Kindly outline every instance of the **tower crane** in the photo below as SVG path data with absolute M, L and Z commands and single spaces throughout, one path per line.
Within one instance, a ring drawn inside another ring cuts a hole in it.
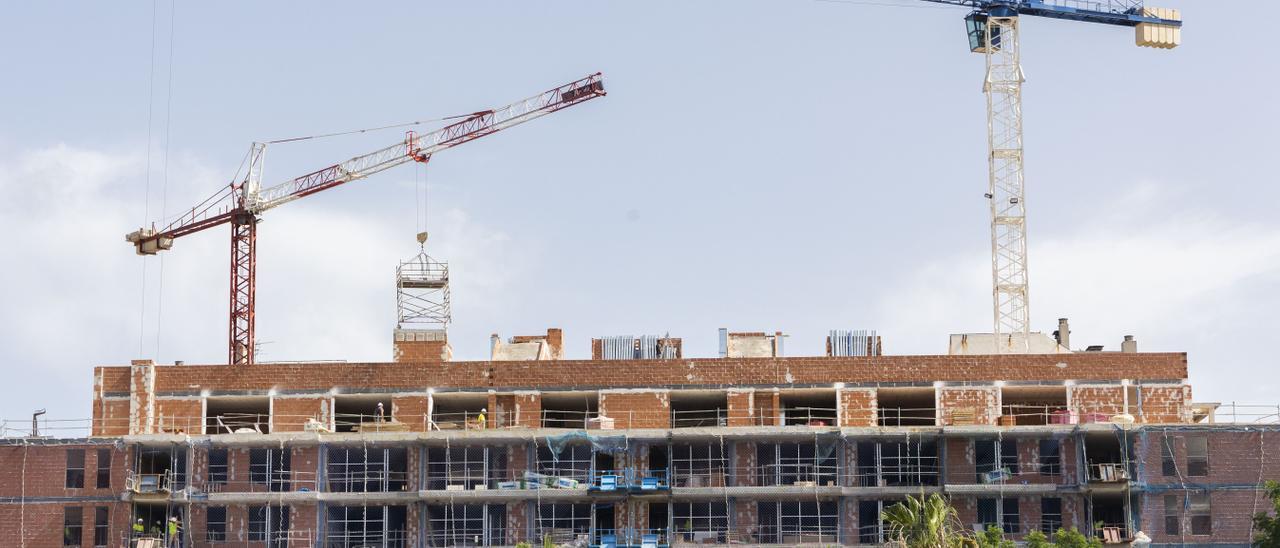
M 253 142 L 248 157 L 248 168 L 243 179 L 231 183 L 160 228 L 154 224 L 125 235 L 139 255 L 152 255 L 171 249 L 175 239 L 225 224 L 231 226 L 231 244 L 228 364 L 245 365 L 254 363 L 256 239 L 256 227 L 261 215 L 271 209 L 310 195 L 339 186 L 412 161 L 426 163 L 436 153 L 606 94 L 601 73 L 597 73 L 502 107 L 476 112 L 459 121 L 422 135 L 409 132 L 401 142 L 265 188 L 261 184 L 266 144 Z
M 985 196 L 990 202 L 994 326 L 993 341 L 998 353 L 1024 353 L 1029 350 L 1030 332 L 1023 160 L 1023 133 L 1021 91 L 1024 75 L 1020 63 L 1019 16 L 1024 15 L 1136 28 L 1135 43 L 1140 46 L 1171 49 L 1181 42 L 1181 17 L 1178 10 L 1144 7 L 1143 0 L 923 0 L 929 2 L 967 7 L 973 10 L 965 17 L 970 49 L 986 56 L 986 72 L 984 82 L 987 110 L 989 186 Z

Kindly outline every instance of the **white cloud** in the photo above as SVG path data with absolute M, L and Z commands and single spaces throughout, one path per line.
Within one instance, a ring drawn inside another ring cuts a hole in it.
M 226 355 L 229 246 L 225 226 L 180 239 L 163 258 L 163 301 L 160 307 L 161 258 L 138 258 L 122 236 L 142 221 L 145 163 L 140 156 L 62 145 L 0 157 L 0 230 L 9 236 L 0 284 L 5 290 L 0 325 L 0 351 L 6 372 L 19 380 L 0 387 L 0 417 L 19 418 L 43 406 L 56 418 L 85 417 L 89 414 L 93 365 L 119 365 L 137 357 L 183 360 L 189 363 L 222 363 Z M 266 342 L 263 360 L 327 359 L 389 360 L 394 322 L 394 270 L 396 262 L 418 252 L 410 234 L 399 234 L 394 212 L 371 216 L 334 201 L 315 204 L 293 204 L 267 213 L 258 238 L 258 339 Z M 455 314 L 482 319 L 500 310 L 506 285 L 529 260 L 501 233 L 473 221 L 456 208 L 434 218 L 430 252 L 468 275 L 455 277 Z M 195 202 L 225 183 L 227 176 L 191 156 L 175 154 L 170 169 L 168 213 Z M 160 217 L 162 182 L 152 176 L 150 216 Z M 140 329 L 143 264 L 147 273 L 146 324 Z M 483 325 L 453 336 L 473 337 L 483 345 Z
M 1263 356 L 1275 322 L 1267 317 L 1280 303 L 1280 225 L 1244 221 L 1197 209 L 1169 209 L 1173 201 L 1162 199 L 1167 189 L 1144 183 L 1114 202 L 1121 205 L 1078 220 L 1068 232 L 1038 237 L 1033 231 L 1029 253 L 1033 330 L 1053 331 L 1058 317 L 1071 318 L 1074 348 L 1096 343 L 1117 351 L 1123 335 L 1135 335 L 1144 351 L 1188 351 L 1197 399 L 1271 401 L 1277 386 L 1273 363 L 1260 363 L 1245 356 Z M 900 284 L 883 293 L 880 305 L 886 333 L 894 338 L 894 352 L 945 353 L 945 333 L 991 330 L 990 265 L 988 256 L 956 255 L 926 264 Z M 1255 379 L 1247 387 L 1238 381 L 1242 378 Z

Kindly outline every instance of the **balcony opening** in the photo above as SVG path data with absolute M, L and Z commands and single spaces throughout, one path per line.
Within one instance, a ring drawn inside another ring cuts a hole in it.
M 931 486 L 938 485 L 939 458 L 937 441 L 933 439 L 917 439 L 909 441 L 857 441 L 857 485 L 864 487 L 910 486 Z
M 1133 539 L 1128 524 L 1128 511 L 1125 496 L 1121 494 L 1095 494 L 1088 496 L 1087 505 L 1089 523 L 1094 524 L 1094 535 L 1103 540 L 1103 544 L 1113 544 L 1128 543 Z
M 836 438 L 808 442 L 786 443 L 757 443 L 756 485 L 765 486 L 796 486 L 809 487 L 837 485 L 837 460 L 836 455 L 839 442 Z
M 559 453 L 554 452 L 550 447 L 540 444 L 537 449 L 537 477 L 527 479 L 541 482 L 543 486 L 576 488 L 580 485 L 589 485 L 592 479 L 593 467 L 595 463 L 595 456 L 592 447 L 586 444 L 575 444 L 562 447 Z
M 594 506 L 594 524 L 595 530 L 592 539 L 592 545 L 597 546 L 616 546 L 620 540 L 625 540 L 625 535 L 620 536 L 615 521 L 615 508 L 613 503 L 596 503 Z
M 672 544 L 728 544 L 728 530 L 727 503 L 721 502 L 676 502 L 671 504 L 670 511 L 674 539 Z
M 805 544 L 833 544 L 837 542 L 838 526 L 838 504 L 834 501 L 810 501 L 797 501 L 757 502 L 758 533 L 756 541 L 762 544 L 780 544 L 794 546 Z
M 294 531 L 291 526 L 291 514 L 289 506 L 266 505 L 248 506 L 247 537 L 252 546 L 265 546 L 269 548 L 288 548 L 293 543 L 312 541 L 310 531 Z
M 1020 503 L 1018 497 L 1005 497 L 1003 498 L 978 498 L 977 503 L 977 520 L 972 526 L 975 533 L 980 533 L 991 527 L 999 528 L 1007 535 L 1019 534 L 1022 532 L 1019 508 Z
M 291 453 L 290 449 L 268 448 L 251 448 L 249 454 L 249 469 L 250 491 L 257 491 L 263 489 L 272 492 L 286 492 L 291 490 L 293 479 L 293 473 L 291 469 Z M 310 483 L 314 484 L 314 477 Z
M 647 506 L 648 512 L 648 527 L 644 529 L 639 529 L 635 532 L 640 536 L 642 541 L 646 538 L 653 541 L 648 544 L 669 545 L 670 517 L 670 507 L 668 501 L 649 502 Z
M 937 415 L 935 389 L 931 387 L 912 387 L 908 388 L 881 388 L 877 390 L 877 412 L 880 426 L 888 427 L 911 426 L 933 426 L 937 424 Z
M 1100 483 L 1121 483 L 1129 481 L 1130 477 L 1125 451 L 1116 435 L 1108 432 L 1102 433 L 1091 433 L 1084 435 L 1084 450 L 1089 481 Z
M 328 446 L 327 451 L 327 487 L 330 492 L 396 492 L 408 490 L 407 460 L 408 449 L 401 447 L 350 446 Z
M 359 432 L 380 431 L 394 429 L 391 423 L 393 419 L 391 415 L 391 402 L 389 397 L 378 395 L 339 395 L 334 398 L 334 428 L 336 432 Z
M 432 427 L 437 430 L 462 430 L 485 429 L 489 413 L 485 413 L 489 396 L 485 393 L 451 392 L 449 393 L 435 393 L 432 398 Z M 482 414 L 485 420 L 481 421 Z
M 148 447 L 140 446 L 136 451 L 134 470 L 127 483 L 127 489 L 138 494 L 153 494 L 180 491 L 186 487 L 187 475 L 187 447 Z
M 674 487 L 724 487 L 726 483 L 726 472 L 728 461 L 721 443 L 701 443 L 675 444 L 670 447 L 672 479 Z
M 675 391 L 670 393 L 670 403 L 673 428 L 703 427 L 722 427 L 728 424 L 727 409 L 728 411 L 727 396 L 723 391 Z
M 432 504 L 427 506 L 428 524 L 428 546 L 508 546 L 506 528 L 506 506 L 502 504 Z
M 134 540 L 130 545 L 136 544 L 145 545 L 147 540 L 153 540 L 156 546 L 161 546 L 166 536 L 167 526 L 171 519 L 176 518 L 180 524 L 187 524 L 184 508 L 177 504 L 134 502 L 129 530 Z M 136 532 L 135 526 L 141 522 L 143 530 L 140 534 Z
M 987 484 L 995 484 L 1004 483 L 1020 472 L 1016 439 L 1008 438 L 1000 439 L 982 439 L 974 440 L 976 483 Z
M 503 446 L 486 447 L 482 446 L 452 446 L 448 447 L 429 447 L 427 453 L 428 489 L 457 491 L 495 489 L 513 489 L 518 486 L 512 481 L 520 478 L 512 478 L 508 469 L 508 448 Z
M 591 541 L 592 503 L 559 503 L 537 504 L 535 508 L 535 534 L 542 544 L 584 546 L 589 545 Z
M 886 535 L 887 527 L 881 518 L 884 509 L 893 505 L 898 501 L 867 500 L 858 500 L 858 531 L 857 536 L 859 544 L 880 544 L 888 540 Z
M 406 548 L 409 540 L 405 506 L 330 506 L 326 513 L 326 526 L 324 546 L 350 548 L 373 546 L 388 548 Z
M 1000 424 L 1005 426 L 1024 425 L 1071 424 L 1071 414 L 1067 405 L 1067 392 L 1065 386 L 1007 386 L 1001 389 L 1002 404 Z
M 587 427 L 587 421 L 598 416 L 598 392 L 570 392 L 568 393 L 543 393 L 541 398 L 542 412 L 542 427 L 547 428 L 558 428 L 583 429 Z M 602 428 L 606 425 L 600 424 Z
M 783 425 L 822 426 L 836 426 L 837 395 L 835 389 L 816 389 L 814 390 L 789 390 L 780 392 L 780 412 Z
M 669 455 L 667 446 L 663 445 L 653 445 L 648 447 L 648 459 L 647 468 L 644 472 L 644 477 L 668 478 L 669 462 Z
M 270 433 L 270 397 L 210 397 L 206 399 L 205 422 L 205 433 L 210 434 L 263 434 Z

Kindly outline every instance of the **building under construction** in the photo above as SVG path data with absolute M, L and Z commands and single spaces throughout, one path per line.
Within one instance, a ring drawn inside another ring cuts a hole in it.
M 1140 353 L 1130 338 L 1119 351 L 1070 351 L 1068 342 L 1038 335 L 1046 351 L 1034 354 L 976 354 L 992 335 L 952 336 L 950 356 L 887 356 L 874 332 L 832 331 L 823 357 L 784 357 L 781 333 L 720 333 L 719 357 L 686 357 L 676 337 L 609 337 L 593 340 L 590 360 L 565 360 L 560 330 L 503 340 L 494 335 L 490 361 L 453 361 L 443 330 L 401 328 L 394 333 L 395 362 L 228 365 L 133 364 L 95 368 L 92 422 L 90 436 L 64 439 L 54 422 L 33 435 L 7 437 L 0 450 L 0 522 L 9 546 L 162 546 L 170 523 L 180 524 L 171 546 L 511 546 L 516 545 L 599 546 L 879 544 L 886 539 L 880 511 L 909 495 L 938 492 L 950 497 L 965 528 L 1000 527 L 1015 540 L 1032 531 L 1075 527 L 1112 545 L 1149 537 L 1157 544 L 1244 545 L 1251 540 L 1250 514 L 1268 507 L 1258 484 L 1280 474 L 1280 430 L 1276 407 L 1252 409 L 1194 403 L 1183 353 Z

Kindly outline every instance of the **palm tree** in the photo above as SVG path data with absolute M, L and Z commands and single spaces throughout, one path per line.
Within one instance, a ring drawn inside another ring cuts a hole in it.
M 944 548 L 977 547 L 976 543 L 960 525 L 956 510 L 949 502 L 937 493 L 931 494 L 927 499 L 922 492 L 919 498 L 910 496 L 904 501 L 883 510 L 882 518 L 888 525 L 891 542 L 899 546 L 910 548 Z

